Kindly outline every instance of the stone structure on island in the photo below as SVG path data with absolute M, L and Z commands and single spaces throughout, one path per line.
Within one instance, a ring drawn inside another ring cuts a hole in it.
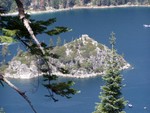
M 84 78 L 91 77 L 99 75 L 104 75 L 109 65 L 109 60 L 110 62 L 112 54 L 111 49 L 110 49 L 106 46 L 98 42 L 91 38 L 87 35 L 82 35 L 81 37 L 71 42 L 67 43 L 62 46 L 56 46 L 51 52 L 60 56 L 58 59 L 54 59 L 50 58 L 51 62 L 52 62 L 57 65 L 56 66 L 56 67 L 52 67 L 52 73 L 57 75 L 60 76 L 69 77 Z M 8 68 L 5 71 L 5 76 L 7 77 L 24 79 L 28 79 L 42 75 L 40 71 L 38 69 L 38 65 L 42 65 L 42 64 L 38 62 L 41 60 L 38 60 L 23 52 L 20 53 L 9 62 Z M 130 64 L 126 62 L 124 58 L 120 55 L 116 53 L 116 59 L 120 70 L 127 69 L 130 67 Z M 57 67 L 62 67 L 63 68 L 69 71 L 69 74 L 63 74 L 59 71 Z

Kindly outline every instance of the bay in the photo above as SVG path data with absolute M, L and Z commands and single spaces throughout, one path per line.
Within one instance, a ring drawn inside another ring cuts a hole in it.
M 57 21 L 51 28 L 55 26 L 65 26 L 71 28 L 72 32 L 65 33 L 59 36 L 64 40 L 64 39 L 68 42 L 73 39 L 77 38 L 83 34 L 87 34 L 94 39 L 99 42 L 109 46 L 109 38 L 112 31 L 116 33 L 117 42 L 116 47 L 119 54 L 124 54 L 126 59 L 135 69 L 123 71 L 123 75 L 124 79 L 123 84 L 126 84 L 122 91 L 124 96 L 133 106 L 132 108 L 126 107 L 126 113 L 150 113 L 150 97 L 149 99 L 150 92 L 150 68 L 149 70 L 150 64 L 150 28 L 143 27 L 143 24 L 150 24 L 150 8 L 141 8 L 123 8 L 101 9 L 86 9 L 74 10 L 52 13 L 33 15 L 32 18 L 41 19 L 46 19 L 56 17 Z M 71 99 L 67 99 L 60 97 L 58 102 L 54 102 L 43 96 L 48 92 L 40 85 L 38 85 L 38 79 L 24 80 L 11 80 L 21 88 L 26 91 L 33 104 L 39 113 L 90 113 L 94 110 L 95 102 L 100 102 L 98 97 L 100 90 L 100 86 L 104 84 L 100 77 L 94 77 L 96 78 L 82 79 L 73 79 L 76 83 L 75 87 L 82 92 L 76 95 Z M 5 109 L 6 113 L 33 113 L 25 101 L 15 92 L 6 85 L 4 87 L 0 87 L 1 93 L 0 100 L 0 106 Z M 49 37 L 46 37 L 46 35 L 39 35 L 39 40 L 49 43 Z M 69 78 L 60 78 L 59 81 L 64 80 Z M 39 84 L 43 81 L 39 78 Z M 58 37 L 51 37 L 55 40 Z M 15 48 L 10 50 L 15 51 Z M 148 109 L 144 109 L 145 106 Z

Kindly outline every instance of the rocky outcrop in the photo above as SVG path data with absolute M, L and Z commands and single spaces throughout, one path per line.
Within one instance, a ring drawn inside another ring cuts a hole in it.
M 36 66 L 34 61 L 32 61 L 30 66 L 26 65 L 27 64 L 22 64 L 21 61 L 16 60 L 12 60 L 9 64 L 8 68 L 5 70 L 5 77 L 16 78 L 27 79 L 35 77 L 37 77 L 40 73 L 38 70 L 37 66 Z
M 62 46 L 58 46 L 54 48 L 51 52 L 51 53 L 60 55 L 59 59 L 55 59 L 49 58 L 50 63 L 55 64 L 55 66 L 51 66 L 52 73 L 53 73 L 59 76 L 72 77 L 80 78 L 91 77 L 98 75 L 106 74 L 105 73 L 106 71 L 110 63 L 109 63 L 112 59 L 112 51 L 106 46 L 94 40 L 87 35 L 82 35 L 80 38 L 73 41 L 65 44 Z M 42 74 L 41 73 L 37 67 L 42 66 L 42 60 L 37 60 L 33 58 L 29 58 L 29 56 L 19 54 L 17 57 L 13 58 L 5 72 L 5 76 L 7 77 L 16 78 L 21 78 L 26 79 L 34 77 L 35 77 Z M 130 67 L 130 64 L 126 62 L 124 58 L 120 55 L 116 54 L 115 56 L 116 56 L 117 65 L 119 69 L 126 69 Z M 59 67 L 61 67 L 69 71 L 69 74 L 63 74 L 59 71 Z M 24 63 L 26 59 L 28 62 Z

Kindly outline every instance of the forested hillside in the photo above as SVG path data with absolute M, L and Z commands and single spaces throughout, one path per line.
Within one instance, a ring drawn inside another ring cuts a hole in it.
M 36 10 L 45 10 L 51 8 L 59 9 L 60 8 L 65 8 L 77 6 L 106 6 L 115 5 L 113 6 L 122 5 L 126 5 L 124 4 L 131 5 L 148 5 L 150 4 L 150 0 L 22 0 L 24 4 L 25 9 Z M 9 10 L 13 11 L 16 10 L 16 5 L 14 1 L 15 0 L 0 0 L 0 5 L 4 7 L 5 7 L 6 10 L 11 11 Z

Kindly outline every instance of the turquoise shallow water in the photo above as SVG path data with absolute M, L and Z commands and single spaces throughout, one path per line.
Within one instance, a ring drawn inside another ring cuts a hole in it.
M 144 28 L 142 24 L 150 24 L 150 8 L 116 8 L 114 9 L 96 9 L 90 10 L 86 9 L 82 10 L 75 10 L 60 12 L 49 14 L 43 14 L 31 16 L 34 18 L 39 19 L 47 19 L 51 17 L 56 17 L 57 21 L 54 25 L 66 26 L 73 29 L 73 31 L 60 35 L 64 40 L 70 41 L 84 34 L 88 34 L 89 36 L 102 43 L 109 46 L 109 35 L 112 31 L 116 33 L 117 43 L 116 47 L 119 53 L 125 55 L 125 59 L 135 68 L 132 70 L 127 70 L 123 72 L 124 78 L 125 80 L 122 82 L 127 85 L 123 89 L 123 94 L 128 101 L 133 104 L 133 108 L 126 107 L 126 113 L 150 113 L 150 97 L 149 99 L 150 91 L 150 43 L 150 28 Z M 47 92 L 42 86 L 38 86 L 37 79 L 27 80 L 18 80 L 12 81 L 24 90 L 26 90 L 34 105 L 37 109 L 39 113 L 90 113 L 94 110 L 95 102 L 99 102 L 98 95 L 99 95 L 100 87 L 103 83 L 100 77 L 85 79 L 73 79 L 76 83 L 75 88 L 81 90 L 80 94 L 73 96 L 73 98 L 68 100 L 60 97 L 58 97 L 60 101 L 56 103 L 44 97 Z M 0 100 L 0 106 L 4 107 L 6 113 L 32 113 L 32 112 L 24 100 L 17 94 L 5 84 L 4 88 L 0 87 L 1 93 Z M 38 37 L 48 43 L 49 37 L 47 38 L 43 35 Z M 16 45 L 11 45 L 11 50 L 14 52 Z M 147 109 L 143 109 L 146 105 Z M 53 36 L 54 40 L 57 38 Z M 62 78 L 59 79 L 62 80 Z

